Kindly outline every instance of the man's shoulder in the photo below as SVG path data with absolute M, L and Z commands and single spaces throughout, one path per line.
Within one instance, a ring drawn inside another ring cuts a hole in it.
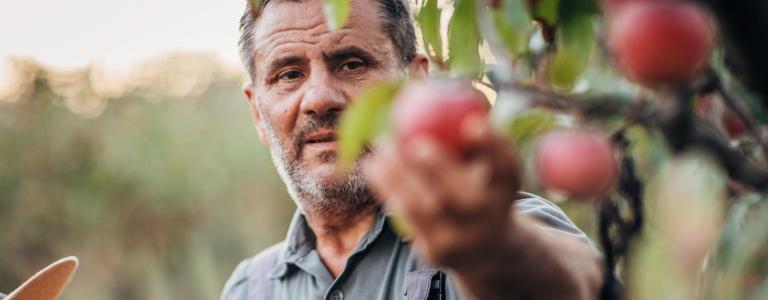
M 240 262 L 228 280 L 222 293 L 221 300 L 251 299 L 250 295 L 264 295 L 264 293 L 271 293 L 271 281 L 269 275 L 274 268 L 285 246 L 285 242 L 281 242 L 262 251 L 256 255 Z
M 589 239 L 568 217 L 557 205 L 537 195 L 525 192 L 518 192 L 518 200 L 514 203 L 515 208 L 518 213 L 528 215 L 533 217 L 548 227 L 554 229 L 571 234 L 589 243 Z

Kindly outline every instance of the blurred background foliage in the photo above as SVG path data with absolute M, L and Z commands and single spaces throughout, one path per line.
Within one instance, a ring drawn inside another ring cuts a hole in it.
M 127 76 L 112 76 L 93 66 L 72 70 L 56 70 L 26 58 L 11 58 L 10 81 L 0 84 L 0 172 L 0 291 L 9 292 L 41 268 L 60 257 L 74 255 L 80 257 L 81 267 L 62 299 L 216 299 L 226 279 L 240 259 L 250 256 L 283 237 L 295 206 L 288 196 L 270 161 L 268 151 L 258 140 L 241 93 L 242 72 L 206 54 L 176 53 L 159 57 L 137 67 Z
M 80 257 L 81 267 L 61 299 L 216 299 L 226 279 L 239 261 L 282 239 L 295 207 L 273 167 L 267 148 L 258 141 L 241 88 L 244 76 L 241 70 L 206 54 L 190 53 L 173 53 L 156 58 L 138 66 L 128 75 L 108 74 L 96 65 L 74 70 L 57 70 L 27 58 L 11 58 L 11 78 L 0 91 L 0 241 L 0 291 L 9 292 L 38 270 L 58 258 L 73 255 Z M 563 201 L 562 206 L 578 225 L 590 233 L 594 232 L 595 220 L 593 208 Z

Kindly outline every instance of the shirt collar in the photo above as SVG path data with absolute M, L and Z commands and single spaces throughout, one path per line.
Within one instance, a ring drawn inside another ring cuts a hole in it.
M 293 217 L 285 240 L 286 245 L 279 256 L 277 263 L 270 273 L 270 278 L 281 278 L 287 274 L 289 264 L 294 264 L 314 249 L 315 245 L 315 236 L 309 226 L 305 216 L 301 209 L 297 209 Z M 374 225 L 362 238 L 357 247 L 350 257 L 355 255 L 368 249 L 375 240 L 380 236 L 384 229 L 387 219 L 384 210 L 380 209 L 376 212 Z

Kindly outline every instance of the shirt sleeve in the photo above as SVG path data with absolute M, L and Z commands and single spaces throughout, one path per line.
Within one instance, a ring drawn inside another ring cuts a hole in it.
M 529 193 L 519 192 L 519 199 L 515 202 L 514 206 L 518 213 L 531 216 L 542 222 L 546 226 L 551 229 L 560 231 L 574 236 L 582 240 L 591 245 L 591 242 L 587 235 L 578 228 L 566 215 L 558 206 L 547 200 L 539 196 Z

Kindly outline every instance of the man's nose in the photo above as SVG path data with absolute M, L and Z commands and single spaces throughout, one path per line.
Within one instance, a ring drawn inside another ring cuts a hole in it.
M 336 85 L 326 76 L 319 74 L 316 78 L 312 78 L 310 87 L 308 88 L 303 97 L 300 109 L 304 114 L 320 116 L 330 112 L 334 112 L 338 113 L 344 110 L 348 103 L 347 99 Z

